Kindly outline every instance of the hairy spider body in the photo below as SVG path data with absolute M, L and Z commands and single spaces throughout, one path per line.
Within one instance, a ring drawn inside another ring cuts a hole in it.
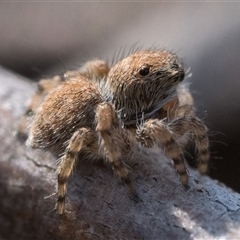
M 118 62 L 109 69 L 108 65 L 102 61 L 98 60 L 88 62 L 78 71 L 65 73 L 65 81 L 60 81 L 49 93 L 39 107 L 31 110 L 32 102 L 27 112 L 36 112 L 30 130 L 28 144 L 33 147 L 46 149 L 62 154 L 61 161 L 57 169 L 58 177 L 58 195 L 57 210 L 59 214 L 63 214 L 67 180 L 79 155 L 83 151 L 88 153 L 93 158 L 105 158 L 112 166 L 117 175 L 123 179 L 133 194 L 137 193 L 129 177 L 129 171 L 124 162 L 133 156 L 134 150 L 134 143 L 138 142 L 141 146 L 150 148 L 156 145 L 164 149 L 165 154 L 173 160 L 175 168 L 183 185 L 187 185 L 188 179 L 184 157 L 184 148 L 190 138 L 194 141 L 198 155 L 199 172 L 203 173 L 207 171 L 209 155 L 208 146 L 207 129 L 203 122 L 194 115 L 193 106 L 191 95 L 187 89 L 179 87 L 184 77 L 184 70 L 180 60 L 175 54 L 165 51 L 142 50 L 135 53 Z
M 104 100 L 97 88 L 85 78 L 81 76 L 77 78 L 72 78 L 71 81 L 64 81 L 58 88 L 54 90 L 48 95 L 38 111 L 31 128 L 34 129 L 33 133 L 30 137 L 31 146 L 40 148 L 53 150 L 59 152 L 63 150 L 63 145 L 71 136 L 75 131 L 83 127 L 89 128 L 95 130 L 96 126 L 94 126 L 95 113 L 97 105 L 104 101 Z

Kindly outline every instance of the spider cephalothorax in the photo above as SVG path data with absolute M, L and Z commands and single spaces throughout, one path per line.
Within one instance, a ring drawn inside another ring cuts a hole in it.
M 184 70 L 178 57 L 174 54 L 164 51 L 138 51 L 137 53 L 133 54 L 119 62 L 114 66 L 110 70 L 107 81 L 107 90 L 111 97 L 110 101 L 114 104 L 116 110 L 120 110 L 121 119 L 123 120 L 125 124 L 134 123 L 137 117 L 141 118 L 143 113 L 145 118 L 148 118 L 170 101 L 175 98 L 177 98 L 177 93 L 176 89 L 178 85 L 184 78 Z
M 165 154 L 173 160 L 175 168 L 183 185 L 187 185 L 188 179 L 184 158 L 184 149 L 190 138 L 195 144 L 197 152 L 197 159 L 200 172 L 204 174 L 207 170 L 209 155 L 208 147 L 207 128 L 200 119 L 195 116 L 191 95 L 188 90 L 180 84 L 184 77 L 184 70 L 181 62 L 175 54 L 165 51 L 144 50 L 136 52 L 120 61 L 110 68 L 105 62 L 98 60 L 88 62 L 78 71 L 68 72 L 64 75 L 64 79 L 57 77 L 47 80 L 43 80 L 39 83 L 41 87 L 35 95 L 26 113 L 31 112 L 34 116 L 31 126 L 28 140 L 28 144 L 33 147 L 47 149 L 61 155 L 61 161 L 58 167 L 57 210 L 59 214 L 63 214 L 67 180 L 81 151 L 88 153 L 87 155 L 93 158 L 105 158 L 111 164 L 117 175 L 121 177 L 134 195 L 135 189 L 129 177 L 129 171 L 124 162 L 133 156 L 135 143 L 139 142 L 139 146 L 150 148 L 156 145 L 164 149 Z M 41 104 L 40 95 L 47 95 Z

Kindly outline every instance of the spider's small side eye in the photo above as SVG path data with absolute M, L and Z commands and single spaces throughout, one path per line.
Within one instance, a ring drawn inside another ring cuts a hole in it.
M 149 67 L 143 67 L 139 70 L 139 74 L 142 76 L 147 76 L 148 75 L 150 71 Z
M 157 76 L 162 77 L 164 76 L 164 71 L 163 70 L 159 70 L 157 73 Z
M 177 63 L 173 63 L 171 67 L 173 70 L 178 70 L 179 69 L 179 65 Z

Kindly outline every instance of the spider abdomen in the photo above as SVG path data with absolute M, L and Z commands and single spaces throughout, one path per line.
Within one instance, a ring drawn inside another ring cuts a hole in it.
M 94 122 L 96 105 L 104 101 L 98 89 L 85 78 L 81 76 L 78 77 L 65 82 L 57 88 L 52 91 L 45 99 L 41 105 L 34 119 L 30 130 L 29 145 L 34 147 L 59 151 L 64 147 L 63 144 L 68 141 L 74 132 L 82 127 L 88 127 L 95 130 Z

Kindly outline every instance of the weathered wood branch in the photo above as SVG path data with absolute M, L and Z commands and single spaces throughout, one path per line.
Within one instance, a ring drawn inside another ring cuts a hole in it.
M 208 177 L 202 177 L 195 170 L 189 169 L 190 181 L 190 189 L 186 190 L 182 187 L 169 160 L 161 153 L 152 153 L 147 156 L 139 153 L 132 162 L 128 163 L 132 168 L 133 179 L 139 194 L 141 201 L 136 203 L 129 196 L 127 190 L 119 180 L 113 174 L 110 168 L 101 163 L 92 163 L 88 161 L 80 161 L 73 175 L 68 184 L 68 195 L 66 201 L 66 214 L 60 218 L 53 209 L 55 205 L 55 196 L 49 196 L 55 192 L 56 177 L 55 170 L 55 158 L 48 153 L 26 149 L 24 142 L 16 136 L 16 130 L 19 119 L 24 110 L 26 100 L 34 92 L 34 85 L 29 81 L 0 68 L 0 142 L 0 207 L 0 239 L 7 239 L 219 239 L 237 239 L 240 235 L 240 195 L 236 193 Z

